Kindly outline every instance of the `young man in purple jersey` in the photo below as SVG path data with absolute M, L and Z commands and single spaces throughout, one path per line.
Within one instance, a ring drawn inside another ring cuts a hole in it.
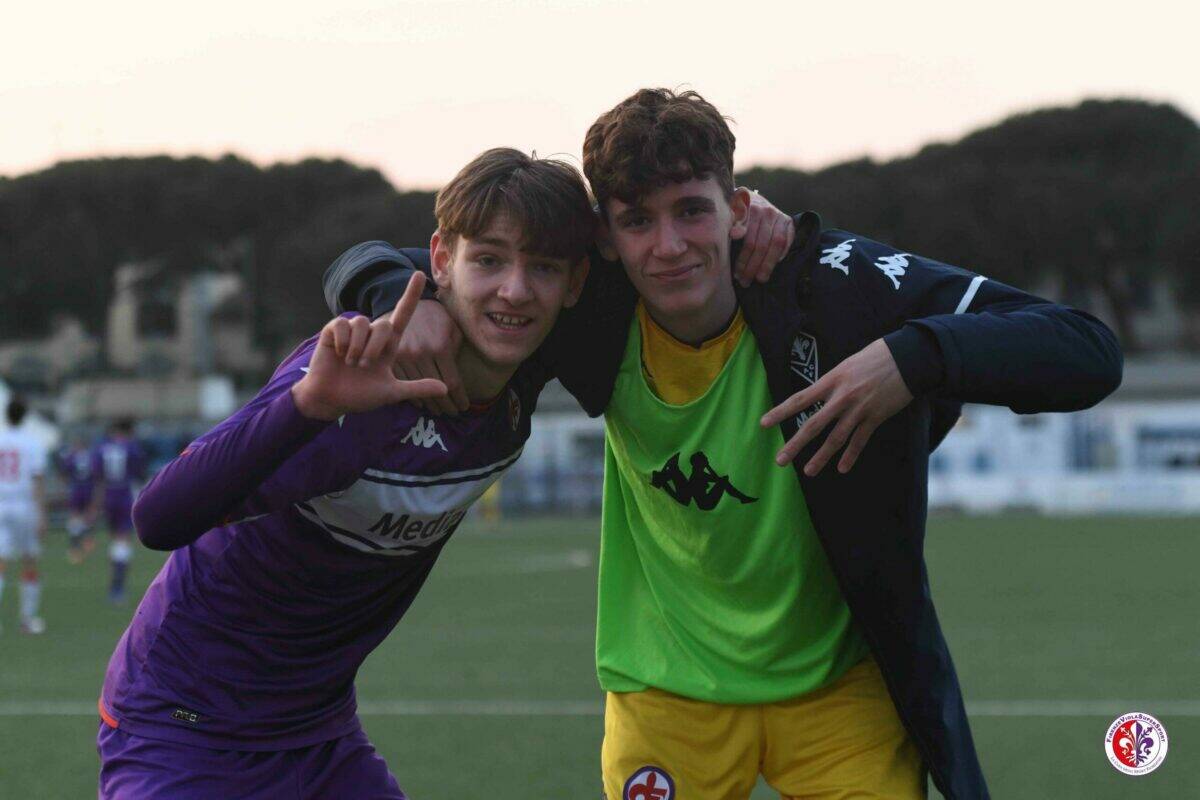
M 103 509 L 110 538 L 109 551 L 111 574 L 108 596 L 111 603 L 119 605 L 125 601 L 125 584 L 128 566 L 133 554 L 131 512 L 137 487 L 145 479 L 146 463 L 145 452 L 133 436 L 133 420 L 125 418 L 118 420 L 111 425 L 107 436 L 98 443 L 92 452 L 92 472 L 96 479 L 93 509 Z
M 456 364 L 472 408 L 459 418 L 431 417 L 410 401 L 445 394 L 440 380 L 400 381 L 393 372 L 397 342 L 423 286 L 416 280 L 391 314 L 372 322 L 360 315 L 339 316 L 287 358 L 253 401 L 191 445 L 148 484 L 133 509 L 138 536 L 150 548 L 175 551 L 147 591 L 110 661 L 99 705 L 100 798 L 404 798 L 402 791 L 363 733 L 356 713 L 354 676 L 363 661 L 403 616 L 470 505 L 516 460 L 530 431 L 529 416 L 548 374 L 532 356 L 562 309 L 576 301 L 587 271 L 586 248 L 593 242 L 595 218 L 579 173 L 562 162 L 531 159 L 514 150 L 496 149 L 477 157 L 439 193 L 431 251 L 439 296 L 465 335 Z

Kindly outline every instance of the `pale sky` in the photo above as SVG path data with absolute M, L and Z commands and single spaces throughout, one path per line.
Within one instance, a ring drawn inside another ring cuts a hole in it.
M 694 87 L 736 121 L 737 167 L 783 164 L 811 168 L 861 156 L 893 157 L 1034 107 L 1075 102 L 1087 96 L 1132 96 L 1171 102 L 1200 119 L 1200 61 L 1195 42 L 1200 4 L 1149 0 L 1129 4 L 1038 2 L 907 2 L 656 2 L 652 0 L 445 0 L 298 2 L 209 0 L 203 4 L 117 0 L 89 4 L 46 2 L 9 5 L 0 17 L 0 174 L 13 175 L 69 158 L 160 153 L 214 155 L 232 151 L 262 164 L 311 156 L 338 156 L 381 169 L 399 188 L 438 186 L 479 151 L 498 144 L 577 157 L 585 131 L 596 116 L 641 86 Z

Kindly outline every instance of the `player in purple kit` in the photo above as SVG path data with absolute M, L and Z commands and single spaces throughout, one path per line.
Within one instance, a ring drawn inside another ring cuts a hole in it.
M 80 564 L 95 545 L 90 531 L 94 520 L 93 500 L 95 484 L 92 466 L 93 456 L 82 440 L 77 438 L 57 454 L 56 465 L 60 473 L 68 483 L 68 512 L 67 527 L 69 542 L 67 557 L 74 564 Z
M 440 298 L 465 334 L 457 365 L 473 410 L 459 417 L 433 417 L 408 401 L 442 395 L 441 381 L 399 381 L 392 370 L 399 338 L 424 283 L 415 280 L 390 317 L 339 316 L 285 360 L 264 389 L 241 410 L 196 441 L 150 482 L 133 508 L 138 535 L 149 547 L 174 551 L 144 597 L 110 661 L 100 701 L 100 798 L 404 798 L 400 788 L 363 733 L 356 715 L 354 677 L 363 660 L 402 618 L 469 506 L 518 458 L 530 430 L 530 414 L 549 373 L 534 355 L 562 308 L 578 299 L 596 221 L 579 173 L 561 162 L 531 159 L 511 149 L 484 152 L 438 194 L 431 260 Z M 368 242 L 353 257 L 368 261 L 377 256 Z
M 111 425 L 108 436 L 97 444 L 92 453 L 92 470 L 97 479 L 94 506 L 102 507 L 110 536 L 109 554 L 111 567 L 109 599 L 114 604 L 123 603 L 125 596 L 125 581 L 129 563 L 133 555 L 131 511 L 137 487 L 145 478 L 146 459 L 144 452 L 133 436 L 133 422 L 129 419 L 121 419 Z

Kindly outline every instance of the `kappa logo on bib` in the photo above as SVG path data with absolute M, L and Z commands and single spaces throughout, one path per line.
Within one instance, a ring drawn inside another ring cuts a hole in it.
M 621 800 L 675 800 L 675 789 L 673 780 L 667 773 L 658 767 L 650 766 L 645 766 L 640 768 L 629 778 L 625 784 Z
M 712 511 L 725 495 L 732 496 L 743 504 L 756 502 L 757 498 L 749 496 L 735 488 L 728 475 L 719 475 L 711 465 L 706 454 L 699 450 L 690 457 L 692 472 L 690 476 L 684 474 L 680 465 L 678 452 L 671 456 L 661 469 L 651 474 L 651 486 L 661 489 L 681 505 L 686 506 L 693 502 L 702 511 Z

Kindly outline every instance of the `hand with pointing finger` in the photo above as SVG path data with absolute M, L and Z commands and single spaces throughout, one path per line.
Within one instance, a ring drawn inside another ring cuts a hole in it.
M 458 370 L 456 359 L 463 339 L 461 330 L 438 300 L 421 300 L 417 305 L 410 323 L 405 329 L 400 339 L 395 365 L 397 375 L 413 381 L 424 376 L 439 379 L 445 383 L 447 391 L 446 395 L 426 399 L 417 403 L 426 410 L 437 415 L 454 416 L 468 409 L 470 404 Z
M 851 469 L 877 427 L 910 403 L 913 397 L 902 379 L 890 350 L 882 339 L 877 340 L 845 360 L 811 386 L 793 395 L 763 416 L 761 422 L 764 427 L 774 426 L 819 402 L 823 402 L 823 407 L 806 420 L 799 430 L 776 455 L 776 463 L 782 466 L 792 462 L 803 448 L 832 424 L 833 428 L 820 448 L 804 467 L 805 475 L 816 476 L 834 456 L 845 447 L 837 467 L 841 474 Z
M 431 379 L 407 381 L 397 379 L 392 369 L 400 339 L 421 295 L 426 276 L 418 273 L 413 278 L 392 313 L 372 322 L 362 316 L 351 318 L 339 317 L 332 320 L 322 329 L 306 375 L 292 387 L 291 392 L 297 408 L 302 415 L 311 419 L 332 420 L 347 413 L 368 411 L 391 403 L 444 396 L 447 390 L 443 381 Z

